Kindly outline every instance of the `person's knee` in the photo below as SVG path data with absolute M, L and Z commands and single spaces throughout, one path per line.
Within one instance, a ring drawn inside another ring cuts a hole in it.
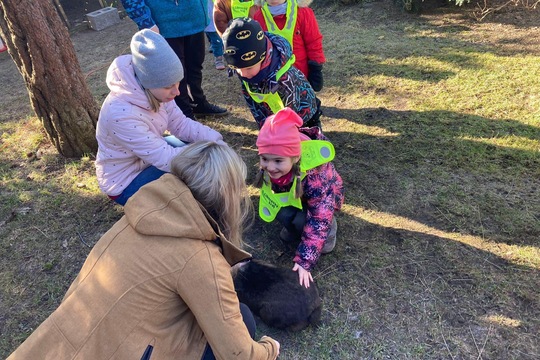
M 306 214 L 307 214 L 306 210 L 299 210 L 295 215 L 294 220 L 293 218 L 292 223 L 294 227 L 297 231 L 302 232 L 303 229 L 305 224 L 306 218 Z
M 298 209 L 295 208 L 291 206 L 287 206 L 289 207 L 284 207 L 280 209 L 276 217 L 276 218 L 283 226 L 287 226 L 292 224 L 294 219 L 297 215 Z
M 248 306 L 243 303 L 240 303 L 240 311 L 244 322 L 252 339 L 256 338 L 255 337 L 256 329 L 256 323 L 253 315 L 251 311 Z

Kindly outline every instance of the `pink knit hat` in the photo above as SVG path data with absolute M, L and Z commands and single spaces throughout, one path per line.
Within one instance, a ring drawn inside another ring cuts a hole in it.
M 287 107 L 268 117 L 267 117 L 259 133 L 256 143 L 259 155 L 264 154 L 270 154 L 288 157 L 300 156 L 301 152 L 301 140 L 298 128 L 302 126 L 303 122 L 301 118 L 291 109 Z

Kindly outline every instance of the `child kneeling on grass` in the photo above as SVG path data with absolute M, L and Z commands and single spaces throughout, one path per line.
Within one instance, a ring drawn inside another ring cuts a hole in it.
M 107 72 L 107 84 L 110 91 L 101 108 L 96 131 L 98 146 L 96 161 L 96 174 L 100 189 L 118 204 L 125 205 L 128 199 L 144 185 L 159 178 L 170 170 L 172 159 L 184 150 L 182 145 L 200 140 L 212 141 L 224 144 L 221 133 L 186 116 L 176 104 L 174 100 L 179 94 L 179 84 L 185 74 L 180 60 L 168 43 L 160 34 L 148 29 L 144 29 L 134 34 L 131 41 L 131 54 L 118 56 L 112 63 Z M 167 132 L 174 136 L 162 137 Z
M 236 71 L 241 81 L 243 94 L 253 116 L 261 129 L 267 117 L 286 107 L 293 109 L 300 117 L 304 127 L 321 126 L 320 119 L 321 114 L 320 107 L 312 87 L 301 71 L 293 66 L 295 59 L 290 45 L 286 39 L 278 35 L 264 32 L 258 22 L 249 18 L 237 18 L 232 21 L 223 35 L 223 39 L 225 50 L 224 56 L 228 66 Z
M 295 254 L 293 270 L 298 272 L 300 285 L 308 287 L 313 280 L 311 273 L 321 254 L 332 252 L 336 242 L 337 224 L 334 213 L 340 210 L 344 199 L 342 179 L 331 162 L 335 155 L 333 146 L 324 136 L 318 128 L 301 128 L 302 120 L 291 108 L 286 108 L 268 117 L 261 129 L 256 143 L 260 160 L 260 171 L 255 181 L 261 188 L 259 208 L 259 215 L 265 221 L 270 222 L 276 219 L 284 226 L 279 237 L 285 242 L 300 241 Z

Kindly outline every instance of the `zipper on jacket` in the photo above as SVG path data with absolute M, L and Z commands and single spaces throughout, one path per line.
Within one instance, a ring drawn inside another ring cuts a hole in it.
M 153 346 L 152 345 L 148 345 L 146 349 L 141 358 L 141 360 L 150 360 L 151 355 L 153 350 Z

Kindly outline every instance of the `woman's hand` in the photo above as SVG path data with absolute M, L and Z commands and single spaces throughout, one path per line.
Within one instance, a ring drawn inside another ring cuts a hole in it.
M 295 264 L 292 270 L 298 272 L 299 279 L 299 283 L 307 288 L 309 288 L 310 284 L 313 280 L 311 273 L 303 268 L 299 265 L 295 263 Z
M 157 25 L 155 25 L 151 27 L 150 30 L 151 30 L 159 34 L 160 34 L 160 33 L 159 29 Z

